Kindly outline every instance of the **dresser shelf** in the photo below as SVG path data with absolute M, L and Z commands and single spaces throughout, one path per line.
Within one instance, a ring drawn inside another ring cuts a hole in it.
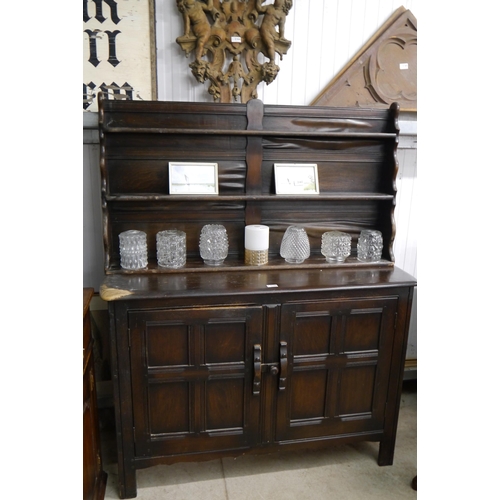
M 199 257 L 188 258 L 185 266 L 178 268 L 167 268 L 160 266 L 155 262 L 150 262 L 146 269 L 132 270 L 123 269 L 119 265 L 115 268 L 109 269 L 109 274 L 140 275 L 143 274 L 177 274 L 193 272 L 201 273 L 208 272 L 252 271 L 275 270 L 280 270 L 287 269 L 291 270 L 302 269 L 335 269 L 358 268 L 390 268 L 394 266 L 394 263 L 383 259 L 377 262 L 363 262 L 352 256 L 348 257 L 344 262 L 338 263 L 330 263 L 322 256 L 312 256 L 300 264 L 294 264 L 286 262 L 283 258 L 279 257 L 271 258 L 268 263 L 262 266 L 256 266 L 248 265 L 236 258 L 228 258 L 219 266 L 211 266 L 204 264 L 203 260 Z
M 329 194 L 307 195 L 224 195 L 196 195 L 196 197 L 185 195 L 154 194 L 146 195 L 129 195 L 125 194 L 109 195 L 104 196 L 107 202 L 164 202 L 168 203 L 183 202 L 201 201 L 216 202 L 239 201 L 295 201 L 299 202 L 316 201 L 320 199 L 324 201 L 357 201 L 359 200 L 390 201 L 394 200 L 394 195 L 381 193 L 333 193 Z
M 163 135 L 167 134 L 176 135 L 219 136 L 269 137 L 304 138 L 326 138 L 332 140 L 348 140 L 350 139 L 368 141 L 376 141 L 385 140 L 394 141 L 397 137 L 397 133 L 339 133 L 327 131 L 296 131 L 270 130 L 235 130 L 188 128 L 159 128 L 137 127 L 121 127 L 105 126 L 102 131 L 111 134 L 156 134 Z

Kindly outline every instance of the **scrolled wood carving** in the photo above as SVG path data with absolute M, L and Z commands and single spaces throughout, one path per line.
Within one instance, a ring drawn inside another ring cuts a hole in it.
M 292 44 L 285 37 L 285 25 L 286 19 L 294 0 L 278 0 L 263 6 L 264 0 L 176 0 L 178 9 L 183 17 L 184 34 L 175 39 L 187 56 L 194 51 L 194 61 L 188 66 L 199 83 L 210 82 L 208 91 L 213 97 L 215 101 L 228 102 L 240 100 L 243 104 L 257 97 L 256 85 L 263 81 L 269 84 L 274 81 L 280 69 L 276 61 L 277 54 L 281 61 Z M 269 60 L 261 62 L 260 53 Z

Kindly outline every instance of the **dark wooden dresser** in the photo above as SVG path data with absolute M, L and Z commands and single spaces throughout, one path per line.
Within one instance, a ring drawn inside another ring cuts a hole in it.
M 103 500 L 105 493 L 107 475 L 103 470 L 102 466 L 101 449 L 99 433 L 99 423 L 98 419 L 95 377 L 94 373 L 93 340 L 91 330 L 90 305 L 93 294 L 93 288 L 83 288 L 83 295 L 83 500 Z
M 394 265 L 393 245 L 397 171 L 398 107 L 382 110 L 265 105 L 256 99 L 244 105 L 167 102 L 109 101 L 99 98 L 102 192 L 106 276 L 99 295 L 109 303 L 112 360 L 118 451 L 119 495 L 126 499 L 137 495 L 135 470 L 157 464 L 213 459 L 222 456 L 320 447 L 363 440 L 379 442 L 378 464 L 391 465 L 393 460 L 410 314 L 415 280 Z M 169 195 L 168 162 L 218 162 L 219 195 Z M 275 195 L 273 171 L 274 163 L 315 163 L 318 167 L 320 195 Z M 163 269 L 156 264 L 156 232 L 176 228 L 187 234 L 187 264 L 181 269 Z M 224 224 L 229 237 L 229 254 L 222 267 L 207 267 L 199 256 L 198 237 L 204 224 Z M 140 272 L 120 269 L 118 234 L 129 229 L 145 230 L 148 240 L 148 267 Z M 261 267 L 244 264 L 244 227 L 249 224 L 263 224 L 270 227 L 269 263 Z M 288 264 L 279 254 L 281 240 L 288 225 L 304 226 L 311 242 L 311 257 L 301 264 Z M 342 264 L 328 264 L 320 252 L 322 232 L 335 229 L 352 234 L 352 255 Z M 359 262 L 356 255 L 356 241 L 362 229 L 380 229 L 384 239 L 382 259 L 376 263 Z

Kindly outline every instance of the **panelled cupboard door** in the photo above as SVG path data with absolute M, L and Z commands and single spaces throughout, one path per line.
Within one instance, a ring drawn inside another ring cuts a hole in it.
M 184 309 L 130 312 L 130 344 L 136 456 L 168 455 L 245 448 L 258 438 L 260 398 L 252 394 L 253 374 L 253 345 L 262 343 L 262 307 L 212 308 Z
M 286 365 L 284 387 L 278 392 L 277 441 L 313 439 L 317 437 L 355 433 L 375 433 L 383 431 L 385 405 L 387 397 L 392 344 L 396 322 L 398 297 L 335 300 L 297 304 L 285 304 L 282 309 L 280 344 L 286 348 Z

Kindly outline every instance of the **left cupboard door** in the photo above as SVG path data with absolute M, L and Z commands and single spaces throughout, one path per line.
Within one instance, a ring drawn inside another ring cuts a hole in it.
M 135 436 L 135 452 L 137 457 L 171 456 L 188 453 L 204 453 L 221 450 L 246 448 L 259 441 L 260 394 L 254 394 L 252 389 L 255 378 L 254 363 L 255 346 L 262 344 L 263 307 L 220 307 L 129 312 L 132 389 Z

